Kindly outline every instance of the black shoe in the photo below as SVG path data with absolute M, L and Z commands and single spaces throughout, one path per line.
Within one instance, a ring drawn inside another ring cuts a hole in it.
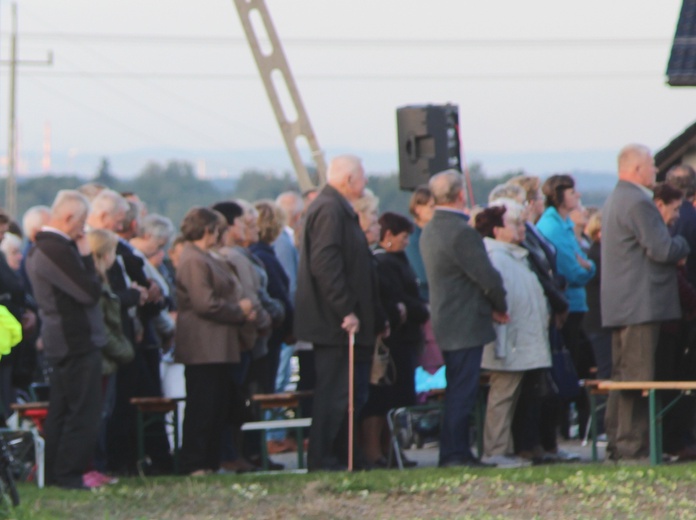
M 439 463 L 439 467 L 458 467 L 481 468 L 491 468 L 496 467 L 496 464 L 482 462 L 481 460 L 474 458 L 470 459 L 454 459 L 447 461 Z
M 467 465 L 467 461 L 466 461 L 462 459 L 449 459 L 451 460 L 443 461 L 439 462 L 438 466 L 442 468 L 453 467 L 458 467 Z
M 248 458 L 248 462 L 257 467 L 258 468 L 263 468 L 263 463 L 260 455 L 255 455 Z M 282 470 L 286 467 L 282 464 L 274 462 L 269 458 L 268 461 L 268 470 L 273 471 L 278 471 Z

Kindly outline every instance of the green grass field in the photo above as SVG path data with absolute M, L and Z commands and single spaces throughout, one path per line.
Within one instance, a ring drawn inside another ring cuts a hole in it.
M 30 484 L 19 485 L 22 503 L 16 510 L 6 506 L 2 510 L 3 517 L 21 519 L 196 519 L 240 518 L 315 519 L 364 518 L 372 519 L 507 518 L 686 518 L 696 518 L 696 465 L 691 464 L 651 467 L 596 464 L 579 464 L 534 467 L 510 470 L 475 470 L 425 468 L 408 471 L 375 471 L 349 474 L 341 473 L 227 475 L 193 478 L 188 477 L 132 478 L 96 491 L 68 491 L 52 488 L 41 490 Z

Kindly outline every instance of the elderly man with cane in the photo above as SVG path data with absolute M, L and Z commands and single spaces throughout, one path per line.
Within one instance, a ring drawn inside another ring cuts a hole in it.
M 344 155 L 333 159 L 328 168 L 327 183 L 307 212 L 300 258 L 296 297 L 295 334 L 298 339 L 313 343 L 317 376 L 308 451 L 308 467 L 310 471 L 344 469 L 344 440 L 341 435 L 341 428 L 345 424 L 349 400 L 350 372 L 354 367 L 355 399 L 353 414 L 357 414 L 366 400 L 369 381 L 369 368 L 377 329 L 376 318 L 377 287 L 371 252 L 351 203 L 361 197 L 366 183 L 364 170 L 358 157 Z M 351 360 L 349 341 L 355 337 L 355 361 Z

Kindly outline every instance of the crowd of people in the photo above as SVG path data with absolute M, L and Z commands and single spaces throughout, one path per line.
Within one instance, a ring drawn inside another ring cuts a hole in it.
M 117 475 L 173 471 L 171 449 L 163 421 L 151 423 L 146 440 L 147 466 L 137 459 L 134 397 L 162 396 L 167 367 L 184 367 L 179 393 L 186 395 L 181 462 L 184 473 L 197 476 L 219 471 L 250 471 L 261 465 L 261 434 L 240 435 L 241 424 L 260 417 L 248 397 L 288 389 L 291 356 L 300 362 L 297 389 L 314 391 L 302 402 L 301 413 L 312 418 L 308 441 L 308 470 L 345 470 L 352 450 L 356 469 L 390 466 L 387 411 L 416 404 L 415 372 L 420 365 L 432 373 L 444 365 L 447 382 L 440 431 L 439 466 L 508 467 L 579 459 L 558 447 L 559 435 L 570 436 L 571 410 L 578 413 L 580 432 L 586 428 L 589 412 L 584 393 L 566 391 L 554 364 L 567 349 L 577 376 L 617 380 L 689 380 L 696 374 L 693 351 L 696 311 L 696 172 L 686 164 L 671 169 L 664 183 L 655 184 L 655 166 L 648 148 L 630 144 L 618 154 L 618 182 L 603 209 L 584 208 L 572 175 L 558 174 L 543 181 L 532 175 L 517 176 L 491 190 L 487 206 L 468 209 L 461 174 L 453 169 L 438 173 L 412 194 L 408 216 L 379 209 L 379 201 L 367 188 L 361 159 L 346 154 L 330 161 L 326 187 L 301 194 L 287 191 L 273 201 L 224 200 L 207 207 L 192 207 L 177 227 L 165 216 L 150 213 L 135 193 L 119 193 L 95 183 L 58 193 L 51 207 L 32 207 L 24 215 L 22 228 L 0 213 L 0 301 L 22 325 L 24 340 L 0 361 L 0 390 L 2 415 L 37 382 L 49 383 L 50 403 L 45 425 L 47 484 L 86 489 L 113 483 Z M 601 426 L 608 438 L 607 456 L 615 460 L 647 457 L 649 449 L 646 400 L 631 392 L 611 392 Z M 665 450 L 682 459 L 696 458 L 693 401 L 686 399 L 665 417 Z M 471 451 L 470 418 L 480 391 L 481 373 L 488 374 L 483 454 Z M 349 347 L 354 342 L 353 421 L 349 421 Z M 393 377 L 375 372 L 387 348 Z M 277 431 L 268 443 L 286 447 L 292 442 Z M 416 465 L 401 454 L 405 466 Z

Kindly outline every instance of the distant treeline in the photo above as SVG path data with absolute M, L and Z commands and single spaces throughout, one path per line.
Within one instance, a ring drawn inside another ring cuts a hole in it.
M 19 218 L 28 207 L 41 204 L 50 206 L 58 190 L 75 188 L 89 181 L 99 182 L 119 192 L 134 192 L 147 203 L 149 211 L 170 217 L 177 226 L 188 209 L 196 205 L 209 205 L 220 200 L 236 198 L 254 201 L 261 199 L 273 199 L 281 192 L 292 189 L 299 190 L 295 177 L 289 173 L 279 176 L 273 172 L 254 170 L 245 171 L 237 180 L 201 180 L 196 177 L 193 165 L 187 162 L 171 161 L 165 165 L 154 163 L 148 164 L 138 176 L 126 180 L 117 178 L 112 174 L 108 160 L 104 159 L 94 177 L 89 179 L 72 176 L 47 175 L 20 180 L 18 184 L 18 200 Z M 368 186 L 380 200 L 380 211 L 392 211 L 407 214 L 410 193 L 399 190 L 398 175 L 394 173 L 390 175 L 368 175 Z M 480 164 L 475 163 L 469 168 L 474 199 L 477 204 L 485 204 L 489 192 L 496 185 L 524 172 L 517 171 L 493 178 L 486 177 Z M 601 205 L 607 194 L 582 192 L 585 205 Z M 3 178 L 0 182 L 0 200 L 5 201 L 5 182 Z

